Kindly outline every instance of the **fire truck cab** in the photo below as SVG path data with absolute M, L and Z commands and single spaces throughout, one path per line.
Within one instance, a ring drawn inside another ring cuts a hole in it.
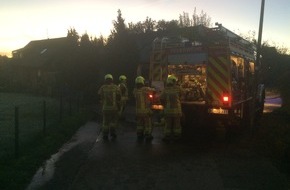
M 182 99 L 182 107 L 186 124 L 195 125 L 200 125 L 207 121 L 217 121 L 222 122 L 227 125 L 235 123 L 252 125 L 257 113 L 262 113 L 264 100 L 264 85 L 258 83 L 256 72 L 255 57 L 256 50 L 253 44 L 227 29 L 220 24 L 218 27 L 210 28 L 203 26 L 196 26 L 195 38 L 191 40 L 181 37 L 165 37 L 157 38 L 153 41 L 149 72 L 149 79 L 151 86 L 155 88 L 157 92 L 163 90 L 167 76 L 172 75 L 178 78 L 178 83 L 184 91 Z

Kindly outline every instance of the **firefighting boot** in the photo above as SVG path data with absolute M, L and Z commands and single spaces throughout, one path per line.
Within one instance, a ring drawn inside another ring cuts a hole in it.
M 103 134 L 105 135 L 103 135 L 103 140 L 106 141 L 108 140 L 108 135 Z
M 142 141 L 144 138 L 144 134 L 141 132 L 137 132 L 137 139 L 138 141 Z
M 174 140 L 172 141 L 179 143 L 177 142 L 181 142 L 181 136 L 179 135 L 174 135 L 172 140 Z
M 114 133 L 111 133 L 110 135 L 112 140 L 115 140 L 117 137 L 118 136 Z
M 151 141 L 153 138 L 154 137 L 150 134 L 145 134 L 145 140 L 147 141 Z
M 162 138 L 162 141 L 166 143 L 169 143 L 171 140 L 170 136 L 166 136 Z

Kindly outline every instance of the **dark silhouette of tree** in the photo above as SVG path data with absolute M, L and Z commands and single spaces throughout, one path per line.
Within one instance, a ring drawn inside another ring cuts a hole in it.
M 163 19 L 158 21 L 157 22 L 156 27 L 155 27 L 157 31 L 175 30 L 179 28 L 179 25 L 177 20 L 166 21 Z
M 140 21 L 126 25 L 125 20 L 120 9 L 117 10 L 117 18 L 112 22 L 113 28 L 108 38 L 101 37 L 91 37 L 86 33 L 80 36 L 74 28 L 67 29 L 67 34 L 68 44 L 67 48 L 63 48 L 63 52 L 59 52 L 60 57 L 58 58 L 56 66 L 59 74 L 58 78 L 59 84 L 66 84 L 74 90 L 88 94 L 92 94 L 92 97 L 95 97 L 95 93 L 98 86 L 102 84 L 106 73 L 112 73 L 116 83 L 120 74 L 125 74 L 128 78 L 129 88 L 133 87 L 138 65 L 140 60 L 144 61 L 144 55 L 148 54 L 148 62 L 149 60 L 149 53 L 143 51 L 149 51 L 152 41 L 157 37 L 173 35 L 185 37 L 191 40 L 195 39 L 197 34 L 193 26 L 202 25 L 210 27 L 211 23 L 211 18 L 203 11 L 197 14 L 197 9 L 195 8 L 192 16 L 185 12 L 179 15 L 179 19 L 167 21 L 164 19 L 157 21 L 147 16 L 144 21 Z M 287 86 L 285 81 L 289 81 L 289 56 L 283 56 L 288 49 L 281 47 L 270 48 L 266 42 L 263 46 L 262 60 L 264 81 L 266 85 L 275 86 Z M 255 33 L 250 31 L 244 38 L 256 44 Z M 0 56 L 0 63 L 7 60 L 4 56 Z
M 73 47 L 74 46 L 78 46 L 80 36 L 79 35 L 75 29 L 76 28 L 70 28 L 69 30 L 68 28 L 67 37 L 71 43 Z
M 182 13 L 184 14 L 180 14 L 179 19 L 179 23 L 180 27 L 188 27 L 192 26 L 203 25 L 209 27 L 211 24 L 211 18 L 202 10 L 199 15 L 195 7 L 193 13 L 192 18 L 190 18 L 188 13 L 184 12 Z
M 128 24 L 128 27 L 129 33 L 138 34 L 146 33 L 145 32 L 144 24 L 140 21 L 135 24 L 133 23 L 132 22 Z
M 93 38 L 92 41 L 93 46 L 94 46 L 99 50 L 103 49 L 105 46 L 106 41 L 105 40 L 103 36 L 101 35 L 99 38 L 95 37 L 94 36 L 94 40 Z
M 145 32 L 145 33 L 152 32 L 155 30 L 156 22 L 157 21 L 150 19 L 152 18 L 146 17 L 146 19 L 143 24 Z
M 168 22 L 167 23 L 167 30 L 175 30 L 181 27 L 178 25 L 178 21 L 176 20 L 172 20 Z
M 180 27 L 188 27 L 192 26 L 191 20 L 189 18 L 189 14 L 185 12 L 183 12 L 182 16 L 180 13 L 179 19 L 179 23 Z
M 167 20 L 166 22 L 163 18 L 162 20 L 157 21 L 156 28 L 157 31 L 165 31 L 167 28 L 167 24 L 168 26 Z
M 120 37 L 118 36 L 123 36 L 127 34 L 127 28 L 125 24 L 125 20 L 123 19 L 122 14 L 120 9 L 118 9 L 117 14 L 118 12 L 117 20 L 115 21 L 113 21 L 113 27 L 114 27 L 111 31 L 111 33 L 109 37 L 109 41 L 110 40 Z
M 125 23 L 125 21 L 122 17 L 122 14 L 120 10 L 118 10 L 117 20 L 113 22 L 114 27 L 111 31 L 107 44 L 105 48 L 105 61 L 101 64 L 107 73 L 112 73 L 115 78 L 116 83 L 119 76 L 122 75 L 126 75 L 128 78 L 129 86 L 131 82 L 132 82 L 136 72 L 139 58 L 139 54 L 138 49 L 134 40 L 130 34 L 128 28 Z
M 91 48 L 92 46 L 92 45 L 89 35 L 86 33 L 82 35 L 80 39 L 80 46 L 84 48 Z
M 192 16 L 192 26 L 203 25 L 209 27 L 211 24 L 211 19 L 207 14 L 207 13 L 202 10 L 200 14 L 198 16 L 197 11 L 195 6 L 194 11 L 194 12 Z

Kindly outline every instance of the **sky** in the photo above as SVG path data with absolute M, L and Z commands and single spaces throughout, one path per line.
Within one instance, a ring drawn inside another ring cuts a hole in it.
M 31 41 L 51 38 L 66 37 L 68 29 L 75 28 L 79 35 L 86 33 L 91 36 L 98 37 L 102 35 L 107 38 L 113 28 L 112 22 L 117 19 L 118 9 L 120 9 L 126 24 L 146 21 L 146 16 L 157 21 L 163 19 L 167 21 L 174 20 L 178 20 L 180 14 L 187 13 L 192 17 L 195 7 L 199 15 L 203 11 L 210 17 L 212 23 L 218 22 L 230 30 L 239 34 L 248 34 L 249 31 L 254 31 L 258 36 L 261 5 L 261 0 L 81 0 L 1 0 L 0 13 L 1 28 L 0 29 L 0 55 L 6 55 L 11 56 L 12 51 L 22 48 Z M 266 41 L 272 45 L 283 47 L 290 49 L 290 0 L 265 0 L 262 43 Z

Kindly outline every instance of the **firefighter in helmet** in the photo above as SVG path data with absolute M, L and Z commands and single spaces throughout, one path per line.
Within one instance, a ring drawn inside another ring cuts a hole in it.
M 112 140 L 116 138 L 117 137 L 116 133 L 116 129 L 118 120 L 118 115 L 120 99 L 121 99 L 121 93 L 119 87 L 115 84 L 113 82 L 113 76 L 110 74 L 106 74 L 105 77 L 105 84 L 102 85 L 98 91 L 98 93 L 101 103 L 102 107 L 103 121 L 102 128 L 103 134 L 103 138 L 104 140 L 108 140 L 108 138 L 109 132 L 112 139 Z
M 151 140 L 153 139 L 152 132 L 152 118 L 151 120 L 152 115 L 152 111 L 150 107 L 150 103 L 149 96 L 153 89 L 149 87 L 145 86 L 145 80 L 142 76 L 138 76 L 135 80 L 135 87 L 133 91 L 133 94 L 135 98 L 136 102 L 136 110 L 137 130 L 137 136 L 138 140 L 143 140 L 144 136 L 146 140 Z
M 124 115 L 123 114 L 126 104 L 128 100 L 128 94 L 127 81 L 127 77 L 125 75 L 121 75 L 119 78 L 119 85 L 118 85 L 120 89 L 121 93 L 121 100 L 120 104 L 119 115 L 121 119 L 124 119 Z
M 164 106 L 164 115 L 165 121 L 164 136 L 163 141 L 167 142 L 171 140 L 177 141 L 180 140 L 182 131 L 181 126 L 181 121 L 182 113 L 180 100 L 183 93 L 183 92 L 182 88 L 176 85 L 177 81 L 176 77 L 172 75 L 171 75 L 167 77 L 166 86 L 162 92 L 160 96 L 160 100 L 161 102 Z

